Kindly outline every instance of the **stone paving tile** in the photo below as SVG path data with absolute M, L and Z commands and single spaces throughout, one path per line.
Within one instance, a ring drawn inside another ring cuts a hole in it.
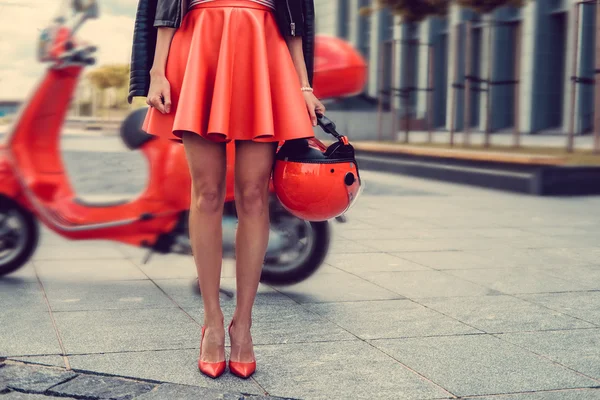
M 519 298 L 542 305 L 553 310 L 569 315 L 580 318 L 595 325 L 600 326 L 600 291 L 583 291 L 581 292 L 551 293 L 543 294 L 529 294 L 517 295 Z
M 600 389 L 575 389 L 573 390 L 547 391 L 532 393 L 522 393 L 481 397 L 465 397 L 464 400 L 600 400 Z
M 58 244 L 46 245 L 41 245 L 36 251 L 33 256 L 33 261 L 64 260 L 95 260 L 102 259 L 106 260 L 122 258 L 122 253 L 115 247 L 114 243 L 105 241 L 95 241 L 76 242 L 78 241 L 67 242 L 63 245 Z
M 58 245 L 68 246 L 71 242 L 71 245 L 73 242 L 57 234 L 43 225 L 40 225 L 40 239 L 39 246 Z
M 5 310 L 0 314 L 0 355 L 5 356 L 37 355 L 44 354 L 61 354 L 61 350 L 48 311 L 29 311 L 20 308 L 15 310 L 11 309 Z
M 401 399 L 423 399 L 446 398 L 450 395 L 442 389 L 411 371 L 363 341 L 355 342 L 333 342 L 256 346 L 257 370 L 254 376 L 257 382 L 271 395 L 298 398 L 306 400 L 339 398 L 358 399 Z
M 97 353 L 125 351 L 156 350 L 165 349 L 177 349 L 195 347 L 200 336 L 200 326 L 179 309 L 165 308 L 167 309 L 146 309 L 58 312 L 54 313 L 57 324 L 65 347 L 68 354 Z
M 589 290 L 600 290 L 600 265 L 595 265 L 593 266 L 574 266 L 568 267 L 556 266 L 539 268 L 545 273 L 554 277 L 583 285 Z
M 545 236 L 556 236 L 579 235 L 585 235 L 590 234 L 592 230 L 584 227 L 568 227 L 570 226 L 562 227 L 534 227 L 524 226 L 522 230 Z
M 37 394 L 23 393 L 14 391 L 10 391 L 9 393 L 3 394 L 0 393 L 0 399 L 5 400 L 46 400 L 51 399 L 50 397 L 43 395 Z
M 391 338 L 480 333 L 480 331 L 414 302 L 406 299 L 402 300 L 393 300 L 308 304 L 304 306 L 332 321 L 362 339 Z
M 562 260 L 565 260 L 564 265 L 600 265 L 600 247 L 580 248 L 572 248 L 558 247 L 550 249 L 544 249 L 544 254 L 546 254 L 550 257 L 558 258 Z
M 0 319 L 2 319 L 2 315 L 7 312 L 13 312 L 21 310 L 24 312 L 44 312 L 48 310 L 47 304 L 44 299 L 43 292 L 38 282 L 23 281 L 18 279 L 8 278 L 4 278 L 0 280 L 0 303 L 3 307 L 0 307 Z
M 591 285 L 583 283 L 577 283 L 554 277 L 540 269 L 514 268 L 507 269 L 481 269 L 459 270 L 449 270 L 446 272 L 457 277 L 504 293 L 513 294 L 571 291 L 587 290 Z
M 356 210 L 356 217 L 351 217 L 370 223 L 377 229 L 401 229 L 405 230 L 418 229 L 434 229 L 442 227 L 434 222 L 421 219 L 409 219 L 405 217 L 395 216 L 386 211 L 380 212 L 376 212 L 373 217 L 370 217 L 363 212 Z M 397 199 L 390 198 L 390 202 L 394 201 Z
M 463 335 L 420 338 L 396 339 L 382 339 L 369 341 L 375 346 L 458 396 L 467 396 L 570 388 L 591 387 L 597 386 L 598 382 L 580 375 L 535 354 L 489 335 Z
M 343 253 L 343 254 L 350 253 L 367 253 L 372 252 L 376 250 L 374 247 L 366 245 L 364 241 L 358 241 L 338 239 L 333 241 L 330 245 L 329 252 L 330 254 Z
M 348 215 L 348 222 L 344 223 L 342 231 L 366 230 L 371 229 L 377 229 L 377 227 L 373 224 L 355 217 L 355 215 L 359 215 L 361 213 L 357 212 L 352 215 Z M 335 230 L 337 227 L 337 225 L 333 225 Z
M 516 333 L 510 333 L 497 335 L 502 339 L 523 347 L 535 353 L 544 355 L 551 359 L 585 374 L 598 380 L 597 386 L 600 386 L 600 329 L 583 329 L 579 330 L 569 330 L 538 332 Z
M 371 239 L 375 238 L 383 240 L 387 239 L 388 240 L 392 239 L 396 240 L 403 239 L 411 239 L 425 237 L 433 237 L 428 235 L 426 231 L 422 231 L 399 229 L 389 229 L 373 228 L 371 229 L 357 229 L 340 231 L 339 233 L 335 232 L 335 237 L 350 240 L 358 241 Z
M 186 308 L 191 308 L 202 307 L 203 302 L 197 287 L 197 282 L 196 278 L 188 278 L 184 279 L 161 279 L 153 281 L 163 290 L 180 306 Z M 259 284 L 257 296 L 255 300 L 255 304 L 266 304 L 287 302 L 288 303 L 295 303 L 293 300 L 265 284 Z M 233 294 L 235 294 L 235 278 L 221 278 L 221 289 Z M 221 305 L 224 307 L 231 307 L 235 306 L 235 298 L 231 298 L 223 293 L 221 295 Z
M 93 282 L 104 281 L 127 280 L 142 280 L 147 278 L 135 265 L 122 257 L 119 259 L 99 259 L 77 260 L 62 260 L 40 261 L 35 262 L 36 268 L 42 282 L 56 281 L 73 282 Z
M 149 261 L 145 264 L 142 262 L 145 255 L 145 251 L 141 251 L 135 256 L 125 256 L 136 265 L 151 279 L 177 279 L 184 278 L 197 279 L 197 273 L 193 258 L 194 257 L 174 254 L 165 254 L 167 255 L 157 254 L 153 255 Z M 235 262 L 226 258 L 223 262 L 221 277 L 235 277 Z M 133 248 L 127 249 L 125 253 L 132 253 L 142 249 Z
M 294 302 L 290 303 L 256 304 L 253 310 L 252 335 L 254 344 L 267 344 L 298 343 L 316 341 L 339 341 L 358 340 L 353 335 L 334 323 L 325 319 L 319 315 Z M 201 325 L 203 321 L 203 309 L 197 308 L 193 309 L 186 309 L 196 320 Z M 233 316 L 234 307 L 222 307 L 226 326 Z M 226 344 L 229 345 L 229 338 L 226 334 Z
M 113 400 L 127 400 L 132 399 L 151 390 L 156 386 L 155 384 L 143 383 L 121 379 L 117 380 L 112 377 L 108 377 L 88 375 L 80 375 L 64 383 L 56 386 L 48 390 L 49 394 L 55 395 L 63 397 L 70 396 L 70 397 L 83 396 L 94 399 L 104 399 L 109 398 Z
M 142 261 L 147 254 L 148 250 L 140 247 L 116 242 L 114 246 L 125 258 L 133 260 L 137 264 L 142 265 Z M 180 259 L 187 258 L 181 255 L 169 254 L 170 255 L 157 254 L 153 254 L 152 256 L 146 265 L 153 264 L 157 259 L 162 260 L 160 259 L 168 258 L 172 261 Z
M 145 264 L 142 264 L 142 260 L 130 259 L 151 279 L 177 279 L 182 278 L 193 279 L 197 279 L 197 272 L 194 263 L 193 258 L 190 257 L 170 255 L 157 255 L 151 259 L 149 263 Z M 227 275 L 228 271 L 223 267 L 222 276 Z
M 489 228 L 478 228 L 473 231 L 477 232 L 480 237 L 491 238 L 518 238 L 522 240 L 530 240 L 539 235 L 519 228 L 495 227 Z
M 348 301 L 395 299 L 403 297 L 399 295 L 372 283 L 348 273 L 341 273 L 339 274 L 317 274 L 302 282 L 294 285 L 278 288 L 280 292 L 301 303 Z
M 438 252 L 408 252 L 392 253 L 399 257 L 427 267 L 438 270 L 451 269 L 462 269 L 495 268 L 507 266 L 488 258 L 462 251 L 440 251 Z
M 551 237 L 560 243 L 555 248 L 564 248 L 585 250 L 591 248 L 596 250 L 600 249 L 597 238 L 600 230 L 597 230 L 592 233 L 575 234 L 567 235 L 554 235 Z
M 502 249 L 476 250 L 467 250 L 468 253 L 474 254 L 490 260 L 501 265 L 505 265 L 508 267 L 528 267 L 533 266 L 537 267 L 556 266 L 590 265 L 589 260 L 585 258 L 577 259 L 566 254 L 557 253 L 554 249 L 520 249 L 514 248 L 509 251 Z M 569 249 L 569 251 L 579 251 L 582 249 L 573 250 Z
M 176 306 L 151 280 L 130 280 L 128 281 L 96 281 L 73 283 L 75 282 L 51 281 L 45 283 L 44 287 L 51 306 L 54 311 L 79 311 L 125 309 L 146 308 L 171 308 Z
M 592 324 L 526 301 L 510 296 L 490 296 L 420 299 L 419 303 L 488 333 L 501 332 L 560 329 L 585 328 L 594 328 Z
M 246 393 L 263 394 L 262 390 L 252 379 L 242 380 L 227 372 L 218 379 L 209 378 L 200 373 L 198 369 L 198 363 L 200 336 L 196 336 L 196 345 L 189 349 L 179 350 L 128 352 L 82 355 L 69 356 L 72 368 L 106 374 L 113 374 L 157 381 L 199 386 L 226 391 L 237 391 Z M 265 369 L 266 365 L 259 366 Z
M 35 364 L 47 366 L 54 366 L 64 368 L 65 364 L 63 356 L 59 355 L 50 355 L 46 356 L 31 356 L 13 357 L 9 358 L 12 360 L 25 362 L 31 365 Z
M 477 296 L 496 295 L 498 292 L 482 286 L 454 276 L 444 272 L 430 270 L 432 271 L 413 271 L 370 273 L 364 275 L 365 279 L 375 283 L 400 295 L 410 298 L 433 297 Z
M 13 283 L 13 284 L 20 283 L 37 283 L 37 279 L 34 267 L 33 266 L 33 262 L 30 261 L 17 270 L 9 274 L 2 277 L 0 281 L 0 285 L 3 282 L 8 284 Z
M 384 240 L 376 239 L 362 240 L 361 242 L 376 250 L 393 253 L 400 252 L 422 252 L 445 251 L 453 251 L 473 248 L 476 249 L 480 248 L 479 245 L 475 245 L 474 239 L 469 239 L 470 245 L 455 239 L 434 239 L 427 238 L 423 239 L 406 239 L 398 240 L 382 239 Z
M 455 229 L 460 228 L 467 228 L 472 229 L 479 228 L 488 229 L 491 227 L 501 227 L 497 218 L 497 217 L 490 216 L 485 213 L 478 215 L 474 212 L 467 213 L 468 217 L 467 219 L 454 210 L 450 210 L 447 214 L 454 214 L 451 216 L 444 216 L 442 211 L 436 210 L 435 217 L 431 217 L 431 222 L 435 223 L 438 227 L 442 227 Z
M 243 400 L 247 399 L 252 400 L 264 400 L 271 399 L 276 400 L 276 398 L 268 396 L 253 396 L 255 395 L 246 396 L 242 394 L 230 392 L 231 393 L 224 393 L 220 390 L 191 386 L 166 384 L 162 384 L 154 390 L 137 397 L 136 400 L 161 400 L 166 399 L 189 400 L 195 400 L 199 399 L 206 400 Z
M 432 227 L 426 228 L 421 225 L 423 223 L 418 223 L 413 226 L 407 227 L 379 228 L 364 229 L 358 230 L 341 230 L 338 235 L 343 238 L 351 240 L 371 240 L 375 239 L 379 240 L 400 239 L 447 239 L 452 238 L 469 239 L 487 237 L 520 237 L 534 235 L 533 233 L 527 232 L 512 228 L 448 228 Z
M 364 273 L 373 272 L 404 271 L 409 270 L 429 270 L 429 268 L 407 260 L 385 253 L 373 253 L 343 254 L 331 254 L 326 258 L 325 262 L 337 268 L 360 276 Z
M 23 368 L 22 366 L 8 364 L 0 368 L 0 376 L 1 380 L 0 387 L 0 392 L 3 386 L 17 390 L 41 393 L 54 386 L 78 376 L 74 372 L 56 368 L 34 367 Z

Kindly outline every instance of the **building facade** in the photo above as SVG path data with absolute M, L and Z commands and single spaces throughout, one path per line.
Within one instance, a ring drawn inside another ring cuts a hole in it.
M 404 92 L 404 97 L 394 96 L 391 104 L 412 120 L 424 122 L 430 117 L 436 129 L 463 130 L 466 124 L 473 130 L 484 130 L 488 122 L 487 106 L 489 101 L 489 126 L 492 131 L 513 130 L 516 123 L 521 133 L 568 132 L 573 114 L 575 133 L 588 132 L 593 129 L 594 81 L 596 74 L 596 3 L 580 3 L 575 0 L 527 0 L 522 8 L 502 8 L 489 15 L 479 15 L 452 2 L 447 16 L 429 18 L 419 23 L 405 23 L 385 9 L 363 17 L 358 10 L 376 3 L 370 0 L 314 0 L 317 11 L 317 33 L 343 37 L 362 53 L 369 64 L 369 78 L 364 93 L 372 98 L 383 94 Z M 571 91 L 574 84 L 576 88 L 575 113 L 572 112 Z M 431 100 L 426 90 L 431 82 Z M 578 50 L 575 62 L 575 42 Z

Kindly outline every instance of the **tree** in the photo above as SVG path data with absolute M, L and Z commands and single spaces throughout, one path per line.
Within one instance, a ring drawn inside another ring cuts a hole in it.
M 525 0 L 456 0 L 457 4 L 471 9 L 478 13 L 484 14 L 488 14 L 492 12 L 501 7 L 508 6 L 516 7 L 520 7 L 524 4 Z
M 104 94 L 106 90 L 110 88 L 121 89 L 127 84 L 129 77 L 129 65 L 125 64 L 109 64 L 97 68 L 89 72 L 87 76 L 91 83 Z
M 361 15 L 368 15 L 374 11 L 383 8 L 387 8 L 394 14 L 402 17 L 403 22 L 419 22 L 428 17 L 434 15 L 446 15 L 448 8 L 448 0 L 377 0 L 377 5 L 374 7 L 365 7 L 360 10 Z
M 455 0 L 458 5 L 469 8 L 478 13 L 483 14 L 490 14 L 499 8 L 507 6 L 520 7 L 524 5 L 525 0 Z M 491 91 L 492 85 L 488 83 L 488 88 L 486 98 L 486 119 L 484 144 L 487 148 L 490 144 L 491 120 Z M 488 67 L 487 76 L 488 82 L 492 82 L 493 50 L 493 43 L 492 39 L 494 23 L 492 20 L 490 23 L 490 30 L 488 38 L 488 48 L 490 52 L 488 59 Z M 470 90 L 470 85 L 466 84 L 465 90 L 467 100 L 465 104 L 465 143 L 468 144 L 468 138 L 470 109 L 469 98 L 467 91 Z M 469 45 L 473 42 L 470 39 L 470 29 L 467 29 L 467 37 L 466 41 Z M 518 143 L 518 127 L 515 123 L 516 143 Z M 466 57 L 468 58 L 472 52 L 472 48 L 467 48 Z M 515 111 L 515 121 L 517 120 L 516 109 Z

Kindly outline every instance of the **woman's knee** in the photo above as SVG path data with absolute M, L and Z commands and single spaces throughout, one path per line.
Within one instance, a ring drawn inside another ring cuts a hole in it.
M 238 214 L 251 215 L 255 216 L 264 214 L 268 208 L 268 195 L 267 184 L 259 182 L 245 184 L 239 185 L 236 195 L 236 203 L 238 211 Z
M 194 185 L 194 192 L 193 205 L 197 211 L 204 213 L 216 213 L 222 210 L 224 202 L 224 185 L 220 184 L 198 183 Z

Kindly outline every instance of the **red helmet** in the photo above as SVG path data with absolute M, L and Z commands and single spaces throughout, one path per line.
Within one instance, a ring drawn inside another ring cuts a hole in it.
M 361 187 L 361 182 L 353 146 L 349 144 L 347 138 L 337 133 L 333 122 L 322 115 L 318 115 L 318 122 L 325 132 L 332 134 L 338 141 L 327 147 L 317 139 L 299 139 L 286 141 L 277 153 L 273 174 L 273 183 L 276 194 L 285 209 L 298 218 L 309 221 L 322 221 L 338 217 L 347 211 L 358 197 Z

